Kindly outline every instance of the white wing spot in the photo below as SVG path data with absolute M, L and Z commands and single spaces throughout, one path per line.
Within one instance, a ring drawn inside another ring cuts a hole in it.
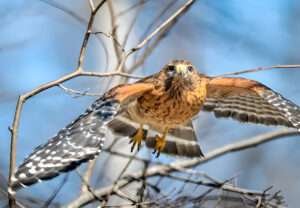
M 33 175 L 37 173 L 36 169 L 34 168 L 32 168 L 28 170 L 29 173 Z
M 26 164 L 27 169 L 28 168 L 31 168 L 33 166 L 33 162 L 30 162 Z
M 41 159 L 41 157 L 37 156 L 33 158 L 31 158 L 35 161 L 40 161 Z
M 27 177 L 25 173 L 21 173 L 19 176 L 19 178 L 23 179 Z

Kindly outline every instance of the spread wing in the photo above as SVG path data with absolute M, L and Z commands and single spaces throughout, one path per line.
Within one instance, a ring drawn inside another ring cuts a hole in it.
M 178 127 L 178 128 L 170 130 L 168 135 L 166 138 L 166 145 L 162 152 L 164 153 L 171 154 L 179 156 L 192 157 L 199 157 L 204 156 L 197 141 L 197 138 L 191 120 L 187 125 Z M 107 125 L 115 134 L 126 137 L 134 134 L 140 126 L 139 124 L 131 120 L 126 112 L 116 118 Z M 151 129 L 144 129 L 147 131 L 147 135 L 149 135 L 146 140 L 146 146 L 150 148 L 155 148 L 155 135 L 158 132 L 155 132 Z
M 233 78 L 217 77 L 209 79 L 207 86 L 207 98 L 204 104 L 203 109 L 207 111 L 213 111 L 216 117 L 230 117 L 242 122 L 248 122 L 259 123 L 267 125 L 281 125 L 300 129 L 300 107 L 286 99 L 278 93 L 258 82 L 242 78 Z
M 136 99 L 145 92 L 153 89 L 153 85 L 146 83 L 136 83 L 134 84 L 120 85 L 110 90 L 97 100 L 81 115 L 74 121 L 61 130 L 45 144 L 37 147 L 23 162 L 16 171 L 12 180 L 11 188 L 14 190 L 22 186 L 33 184 L 40 180 L 44 180 L 52 178 L 58 175 L 62 172 L 70 171 L 86 161 L 94 158 L 98 155 L 102 148 L 106 135 L 107 124 L 119 114 L 127 104 Z

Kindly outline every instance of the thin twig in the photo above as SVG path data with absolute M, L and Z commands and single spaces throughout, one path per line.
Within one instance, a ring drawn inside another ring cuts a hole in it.
M 125 199 L 133 203 L 134 205 L 138 203 L 138 202 L 127 194 L 126 194 L 116 187 L 113 189 L 113 191 L 114 193 L 121 198 Z
M 125 52 L 125 49 L 123 47 L 116 38 L 116 37 L 111 34 L 106 33 L 101 31 L 99 31 L 91 33 L 96 35 L 100 34 L 110 39 L 114 42 L 115 42 L 116 46 L 120 48 L 119 49 L 123 52 Z
M 84 71 L 80 73 L 79 72 L 78 76 L 82 76 L 99 77 L 109 77 L 116 76 L 129 78 L 136 79 L 140 79 L 144 78 L 143 76 L 135 75 L 129 74 L 131 73 L 117 72 L 119 71 L 112 72 L 100 73 L 88 71 Z
M 68 175 L 69 174 L 65 175 L 63 179 L 59 185 L 53 193 L 54 194 L 51 194 L 49 198 L 44 204 L 42 207 L 42 208 L 46 208 L 50 206 L 53 201 L 61 190 L 67 181 L 68 179 Z
M 195 1 L 196 0 L 189 0 L 183 5 L 175 12 L 166 20 L 161 24 L 151 33 L 143 40 L 134 48 L 132 48 L 129 52 L 129 54 L 133 53 L 135 51 L 140 49 L 145 45 L 157 34 L 162 30 L 169 24 L 174 21 L 180 16 L 186 12 Z
M 144 64 L 147 58 L 151 55 L 154 50 L 160 43 L 168 34 L 172 28 L 175 24 L 175 20 L 173 23 L 168 25 L 168 27 L 167 27 L 162 31 L 160 33 L 151 43 L 149 43 L 141 55 L 140 55 L 138 59 L 137 57 L 133 65 L 127 69 L 127 73 L 132 73 L 139 67 Z
M 99 4 L 95 9 L 91 11 L 91 14 L 88 23 L 87 29 L 85 33 L 82 45 L 80 51 L 79 55 L 77 68 L 76 71 L 82 71 L 82 69 L 83 63 L 87 48 L 88 40 L 89 42 L 90 34 L 91 34 L 94 21 L 96 14 L 98 11 L 107 0 L 102 0 Z
M 113 41 L 113 46 L 114 50 L 117 60 L 117 64 L 119 65 L 121 61 L 122 51 L 119 50 L 119 46 L 116 44 L 119 43 L 118 33 L 117 21 L 115 13 L 113 6 L 112 0 L 108 0 L 108 8 L 110 16 L 111 24 L 111 28 L 112 30 L 111 35 L 115 41 Z
M 86 24 L 87 23 L 86 19 L 85 19 L 67 7 L 62 4 L 61 4 L 57 2 L 62 2 L 60 1 L 56 1 L 42 0 L 38 0 L 41 2 L 48 5 L 61 11 L 65 13 L 63 14 L 67 14 L 69 15 L 79 22 L 82 23 Z
M 118 186 L 117 182 L 121 179 L 123 175 L 127 170 L 130 165 L 134 160 L 135 156 L 137 155 L 138 151 L 136 151 L 129 159 L 121 171 L 113 184 L 111 191 L 108 195 L 111 195 Z M 106 204 L 105 202 L 104 207 Z
M 88 90 L 84 91 L 75 90 L 67 87 L 62 84 L 58 84 L 58 87 L 62 89 L 62 90 L 68 94 L 69 94 L 73 97 L 76 98 L 80 96 L 93 96 L 93 97 L 97 96 L 98 97 L 102 95 L 98 93 L 89 93 Z
M 112 152 L 112 149 L 117 143 L 121 138 L 122 137 L 116 137 L 107 148 L 103 149 L 104 152 Z M 101 181 L 99 180 L 103 179 L 105 171 L 102 171 L 99 175 L 99 172 L 97 175 L 96 182 Z M 103 160 L 102 166 L 105 167 L 106 167 L 109 162 L 111 161 L 109 156 L 104 162 Z M 129 157 L 129 154 L 127 158 L 130 158 L 131 154 Z M 124 157 L 126 157 L 125 155 Z
M 91 9 L 92 13 L 95 9 L 95 8 L 93 0 L 89 0 L 89 5 Z
M 126 31 L 125 36 L 123 42 L 123 46 L 126 47 L 127 42 L 129 38 L 130 34 L 133 29 L 136 22 L 141 11 L 143 7 L 141 6 L 143 5 L 142 3 L 140 7 L 138 7 L 138 8 L 134 15 L 134 16 L 128 27 L 127 32 Z M 140 0 L 140 3 L 144 1 L 142 0 Z
M 125 203 L 117 205 L 106 205 L 105 208 L 133 208 L 140 205 L 143 205 L 147 207 L 152 207 L 150 206 L 156 203 L 153 201 L 143 201 L 145 202 L 137 203 Z
M 144 165 L 143 170 L 143 177 L 141 178 L 142 180 L 142 184 L 137 193 L 138 196 L 139 194 L 139 203 L 143 202 L 144 198 L 144 193 L 146 188 L 147 182 L 146 184 L 146 179 L 145 175 L 149 166 L 150 162 L 146 162 Z M 143 208 L 140 205 L 136 208 Z
M 151 45 L 155 46 L 153 47 L 149 47 L 148 44 L 143 55 L 139 56 L 141 57 L 138 62 L 140 63 L 137 63 L 137 60 L 139 53 L 136 53 L 134 59 L 135 64 L 132 66 L 131 67 L 127 72 L 133 71 L 139 66 L 144 63 L 145 59 L 150 55 L 153 50 L 160 41 L 163 38 L 156 38 L 155 42 L 157 43 Z M 145 31 L 141 36 L 143 38 L 150 32 L 152 28 L 160 19 L 173 5 L 177 3 L 177 0 L 176 1 L 172 1 L 168 4 L 166 6 L 153 20 L 151 24 L 147 27 Z M 161 34 L 165 34 L 163 32 L 163 30 L 160 35 L 161 36 L 165 36 Z M 172 25 L 169 26 L 169 27 L 170 28 Z
M 261 196 L 266 194 L 262 192 L 261 191 L 245 189 L 233 186 L 233 185 L 226 183 L 230 180 L 226 180 L 225 182 L 220 183 L 210 182 L 206 182 L 199 180 L 195 180 L 184 178 L 186 177 L 177 176 L 170 174 L 166 173 L 164 174 L 160 174 L 166 177 L 176 179 L 176 180 L 194 184 L 208 186 L 206 187 L 218 188 L 222 189 L 222 190 L 231 192 L 243 194 L 248 195 L 256 195 Z
M 69 15 L 76 20 L 81 23 L 86 24 L 89 22 L 84 18 L 82 17 L 78 14 L 74 12 L 62 4 L 60 4 L 54 1 L 42 0 L 38 0 L 40 1 L 51 6 L 64 12 L 64 13 Z M 97 36 L 96 37 L 96 38 L 100 43 L 103 48 L 105 55 L 105 68 L 108 68 L 108 50 L 102 39 Z M 92 34 L 92 31 L 98 31 L 97 27 L 94 25 L 91 31 Z
M 97 196 L 94 191 L 90 185 L 86 180 L 85 182 L 85 178 L 76 170 L 76 172 L 80 178 L 82 182 L 85 186 L 86 187 L 86 191 L 85 194 L 91 194 L 91 196 L 93 196 L 95 200 L 100 201 L 98 202 L 102 202 L 103 200 L 102 198 Z
M 141 36 L 143 38 L 150 32 L 154 25 L 158 23 L 161 17 L 165 15 L 168 10 L 177 3 L 178 0 L 174 0 L 176 1 L 170 1 L 161 11 L 153 20 L 151 24 L 147 27 L 145 31 Z
M 276 69 L 290 69 L 294 68 L 296 69 L 300 68 L 300 65 L 298 64 L 294 65 L 276 65 L 270 66 L 260 67 L 249 69 L 239 71 L 224 73 L 226 74 L 219 75 L 217 76 L 221 76 L 238 75 L 248 73 L 252 73 L 256 72 L 269 70 Z
M 104 149 L 101 151 L 108 152 L 110 154 L 118 156 L 124 158 L 130 158 L 133 156 L 131 155 L 130 155 L 120 152 L 108 149 Z M 142 158 L 136 156 L 135 158 L 134 156 L 134 160 L 137 161 L 145 163 L 150 162 L 150 160 Z M 162 164 L 161 162 L 157 161 L 151 161 L 151 164 Z
M 175 13 L 164 22 L 152 33 L 156 32 L 157 36 L 153 43 L 150 44 L 152 45 L 147 46 L 145 50 L 139 59 L 135 58 L 135 62 L 127 71 L 128 73 L 132 73 L 136 69 L 143 64 L 144 64 L 145 60 L 150 56 L 153 51 L 157 46 L 167 35 L 167 34 L 172 28 L 175 24 L 178 17 L 188 10 L 188 8 L 192 5 L 193 1 L 189 2 L 186 2 L 186 4 L 180 7 L 176 12 L 178 16 L 173 17 Z M 152 34 L 148 35 L 145 39 L 141 41 L 139 45 L 141 44 L 143 46 L 149 44 L 150 38 L 148 41 L 144 41 Z M 173 3 L 167 5 L 166 9 L 165 9 L 161 12 L 164 13 L 173 5 Z M 136 50 L 139 50 L 138 46 Z M 161 29 L 157 30 L 159 27 Z
M 96 159 L 92 159 L 94 160 L 89 161 L 87 167 L 87 168 L 83 176 L 82 175 L 83 180 L 87 183 L 82 183 L 81 188 L 81 193 L 84 193 L 88 191 L 88 186 L 87 188 L 86 184 L 90 184 L 90 182 L 94 168 L 96 164 Z
M 175 12 L 166 20 L 162 23 L 151 33 L 141 41 L 137 44 L 137 46 L 132 48 L 128 51 L 122 55 L 121 61 L 116 71 L 118 72 L 122 72 L 123 69 L 127 59 L 130 55 L 139 50 L 147 44 L 152 38 L 158 34 L 167 27 L 168 27 L 168 25 L 175 21 L 189 9 L 195 1 L 196 0 L 189 0 L 184 4 Z
M 149 0 L 142 0 L 125 9 L 117 14 L 115 15 L 118 17 L 119 17 L 123 15 L 124 15 L 137 7 L 143 6 L 145 3 L 149 2 Z

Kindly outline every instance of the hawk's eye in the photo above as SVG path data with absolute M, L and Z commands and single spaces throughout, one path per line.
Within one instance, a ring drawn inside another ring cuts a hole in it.
M 175 70 L 175 66 L 173 65 L 169 65 L 168 68 L 169 73 L 170 72 L 174 72 Z
M 193 66 L 188 66 L 187 69 L 190 73 L 191 72 L 194 70 Z

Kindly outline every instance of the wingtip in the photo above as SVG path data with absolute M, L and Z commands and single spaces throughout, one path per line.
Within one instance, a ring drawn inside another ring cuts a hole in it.
M 199 157 L 204 159 L 205 157 L 204 153 L 201 151 L 201 148 L 198 156 Z
M 194 150 L 190 152 L 192 153 L 188 156 L 191 158 L 205 158 L 205 156 L 201 149 L 199 144 L 195 144 L 197 145 L 192 145 L 194 146 L 190 148 Z

